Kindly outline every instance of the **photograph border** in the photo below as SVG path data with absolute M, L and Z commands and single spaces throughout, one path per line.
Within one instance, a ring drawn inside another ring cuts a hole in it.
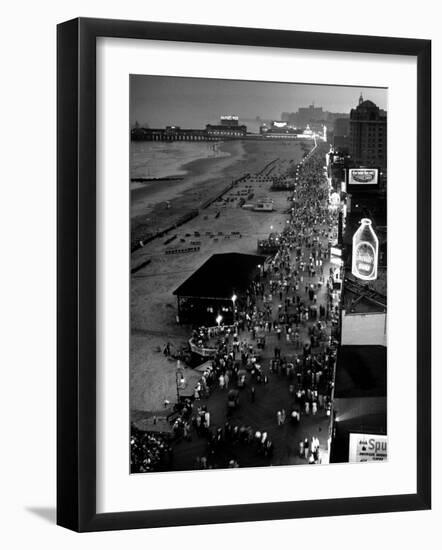
M 76 532 L 281 519 L 430 509 L 431 505 L 431 41 L 403 38 L 347 35 L 234 27 L 80 18 L 57 25 L 57 378 L 57 523 Z M 97 513 L 96 415 L 97 287 L 96 277 L 97 245 L 95 237 L 97 231 L 96 132 L 96 44 L 99 37 L 217 44 L 413 56 L 417 62 L 417 295 L 417 354 L 416 358 L 417 450 L 416 493 L 366 497 L 166 509 L 108 513 Z

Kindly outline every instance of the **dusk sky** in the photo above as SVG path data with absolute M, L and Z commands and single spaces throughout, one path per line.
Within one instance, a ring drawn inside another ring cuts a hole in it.
M 253 119 L 259 116 L 263 119 L 279 119 L 282 112 L 296 112 L 299 107 L 306 107 L 311 104 L 332 112 L 348 112 L 357 105 L 361 91 L 365 100 L 369 99 L 383 109 L 387 109 L 387 89 L 303 84 L 288 84 L 246 81 L 136 75 L 131 75 L 130 82 L 131 115 L 129 120 L 132 126 L 137 120 L 140 124 L 148 123 L 151 128 L 169 125 L 178 125 L 184 128 L 202 128 L 208 123 L 217 123 L 221 115 L 233 114 L 239 116 L 240 120 Z

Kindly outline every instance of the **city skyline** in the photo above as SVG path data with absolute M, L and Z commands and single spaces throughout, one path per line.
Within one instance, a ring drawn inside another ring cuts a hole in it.
M 283 112 L 296 112 L 299 107 L 307 107 L 312 104 L 328 112 L 348 113 L 357 105 L 361 92 L 365 100 L 369 99 L 382 109 L 387 109 L 387 89 L 355 86 L 345 86 L 247 81 L 158 76 L 142 75 L 130 75 L 130 122 L 131 126 L 138 122 L 142 125 L 146 123 L 151 127 L 164 127 L 168 125 L 176 125 L 189 128 L 201 128 L 210 123 L 217 123 L 221 115 L 232 114 L 239 116 L 240 121 L 252 121 L 259 117 L 265 120 L 273 119 L 278 120 Z

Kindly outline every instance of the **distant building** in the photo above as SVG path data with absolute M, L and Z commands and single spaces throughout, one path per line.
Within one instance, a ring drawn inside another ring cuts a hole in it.
M 323 123 L 327 121 L 327 114 L 323 111 L 322 107 L 315 107 L 313 104 L 308 107 L 300 107 L 297 112 L 282 112 L 281 119 L 287 122 L 292 125 L 305 127 L 308 124 L 315 123 L 313 122 Z
M 308 123 L 319 122 L 326 120 L 326 116 L 324 111 L 322 107 L 315 107 L 313 104 L 307 107 L 300 107 L 298 110 L 298 117 L 303 125 Z
M 222 126 L 235 127 L 239 126 L 239 117 L 235 115 L 224 115 L 220 117 L 220 123 Z
M 205 130 L 197 129 L 183 129 L 178 126 L 168 126 L 165 128 L 133 128 L 131 131 L 131 140 L 134 141 L 203 141 L 215 138 L 210 138 Z
M 285 129 L 289 129 L 290 127 L 288 125 L 287 121 L 281 121 L 273 120 L 271 124 L 271 128 L 276 130 Z
M 220 124 L 207 124 L 204 129 L 186 129 L 176 125 L 169 125 L 164 128 L 150 128 L 146 126 L 142 127 L 136 125 L 131 130 L 131 141 L 215 141 L 219 139 L 241 139 L 247 135 L 247 126 L 243 125 L 239 125 L 239 118 L 235 115 L 225 115 L 220 117 Z
M 244 125 L 233 124 L 233 125 L 222 124 L 218 125 L 206 124 L 206 132 L 209 137 L 220 137 L 218 138 L 229 137 L 234 138 L 243 137 L 247 135 L 247 127 Z
M 291 137 L 296 138 L 299 131 L 285 121 L 272 120 L 270 125 L 263 124 L 260 128 L 260 134 L 268 137 L 272 137 L 276 138 L 280 137 L 287 138 Z
M 271 139 L 293 139 L 312 140 L 316 138 L 326 140 L 327 133 L 327 129 L 325 125 L 317 125 L 313 130 L 308 123 L 304 129 L 295 127 L 284 121 L 272 121 L 270 126 L 263 124 L 260 128 L 260 136 Z
M 364 100 L 361 93 L 358 106 L 350 112 L 350 155 L 353 161 L 356 166 L 373 167 L 379 168 L 385 172 L 387 164 L 387 118 L 385 112 L 380 110 L 371 100 Z
M 333 129 L 335 137 L 336 136 L 348 136 L 349 134 L 349 119 L 348 117 L 346 118 L 337 118 L 334 122 Z
M 338 118 L 334 120 L 333 131 L 333 146 L 341 151 L 349 152 L 350 148 L 350 131 L 349 118 Z
M 322 107 L 315 107 L 313 104 L 307 107 L 300 107 L 297 112 L 283 112 L 281 115 L 281 119 L 288 122 L 291 125 L 304 127 L 308 124 L 314 129 L 316 124 L 325 125 L 329 127 L 333 127 L 334 121 L 339 118 L 348 119 L 348 114 L 344 113 L 333 113 L 328 111 L 324 111 Z

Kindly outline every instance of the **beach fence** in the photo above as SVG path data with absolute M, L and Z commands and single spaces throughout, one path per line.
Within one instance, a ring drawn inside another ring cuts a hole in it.
M 137 272 L 143 268 L 151 263 L 151 259 L 149 259 L 142 262 L 136 266 L 131 269 L 131 274 L 133 274 Z
M 251 175 L 247 173 L 245 175 L 238 179 L 234 180 L 221 191 L 220 193 L 215 196 L 208 199 L 204 202 L 201 205 L 201 209 L 205 209 L 215 202 L 221 199 L 223 195 L 230 191 L 233 187 L 245 180 Z
M 141 241 L 131 244 L 131 253 L 143 247 L 150 242 L 165 235 L 170 231 L 179 227 L 199 215 L 199 210 L 191 210 L 191 211 L 182 216 L 174 223 L 164 229 L 153 234 Z
M 192 246 L 194 247 L 179 248 L 171 249 L 167 249 L 165 252 L 166 255 L 183 254 L 188 253 L 197 252 L 200 250 L 200 246 Z
M 208 199 L 200 205 L 200 209 L 195 209 L 190 211 L 182 216 L 174 223 L 162 230 L 150 235 L 146 239 L 131 243 L 131 253 L 142 248 L 147 244 L 158 238 L 161 238 L 169 232 L 183 225 L 199 215 L 200 211 L 205 209 L 218 200 L 226 193 L 232 189 L 236 185 L 249 178 L 250 174 L 248 173 L 237 179 L 234 180 L 219 193 L 215 196 Z M 175 239 L 172 236 L 169 242 Z M 165 244 L 167 244 L 166 240 Z
M 263 169 L 259 172 L 258 171 L 257 175 L 269 174 L 273 169 L 275 167 L 271 165 L 274 165 L 279 159 L 279 157 L 277 157 L 269 162 L 269 163 L 265 165 Z M 270 172 L 266 172 L 269 170 L 270 168 Z

